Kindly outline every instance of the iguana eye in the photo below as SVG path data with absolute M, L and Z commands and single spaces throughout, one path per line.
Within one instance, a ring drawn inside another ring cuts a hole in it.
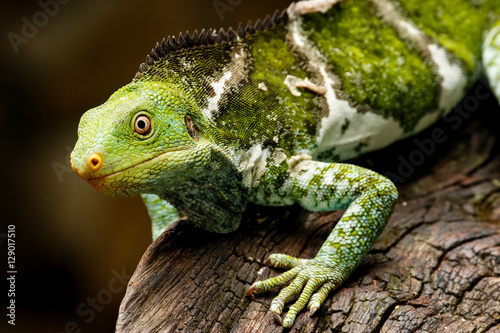
M 151 127 L 151 123 L 149 118 L 147 116 L 143 115 L 140 116 L 135 119 L 134 127 L 135 131 L 139 134 L 147 134 L 149 131 Z

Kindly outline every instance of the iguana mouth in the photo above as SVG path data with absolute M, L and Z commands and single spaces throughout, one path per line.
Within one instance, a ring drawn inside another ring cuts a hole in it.
M 105 187 L 110 187 L 119 188 L 123 186 L 127 186 L 127 184 L 120 182 L 124 179 L 131 178 L 135 178 L 140 184 L 140 178 L 136 178 L 139 170 L 133 170 L 142 165 L 146 166 L 140 170 L 147 170 L 147 164 L 150 163 L 155 165 L 159 162 L 166 160 L 169 154 L 177 152 L 187 150 L 187 148 L 176 149 L 167 151 L 155 156 L 123 169 L 104 175 L 96 177 L 90 177 L 85 180 L 93 187 L 101 193 Z M 113 183 L 119 183 L 114 186 Z

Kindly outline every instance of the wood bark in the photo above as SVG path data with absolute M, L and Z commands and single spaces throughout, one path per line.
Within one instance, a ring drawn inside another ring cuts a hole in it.
M 500 118 L 490 114 L 499 110 L 492 106 L 461 130 L 451 129 L 449 123 L 441 122 L 415 139 L 410 139 L 357 161 L 384 174 L 390 172 L 404 178 L 410 174 L 414 178 L 398 185 L 400 198 L 392 218 L 367 257 L 343 286 L 331 293 L 316 315 L 311 318 L 305 310 L 297 318 L 291 332 L 500 332 L 500 151 L 495 126 L 488 130 L 489 123 Z M 230 234 L 213 234 L 196 228 L 185 218 L 174 224 L 148 248 L 131 280 L 121 305 L 116 328 L 116 332 L 281 332 L 286 330 L 276 324 L 268 309 L 271 301 L 279 290 L 251 297 L 244 297 L 246 289 L 256 280 L 275 276 L 283 271 L 265 265 L 270 253 L 284 253 L 303 258 L 313 257 L 340 217 L 342 212 L 315 213 L 306 211 L 297 206 L 280 208 L 249 206 L 240 229 Z M 442 141 L 438 135 L 442 129 L 446 140 Z M 424 161 L 417 160 L 424 155 Z

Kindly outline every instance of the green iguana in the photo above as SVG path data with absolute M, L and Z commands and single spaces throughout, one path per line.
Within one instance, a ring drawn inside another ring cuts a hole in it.
M 272 266 L 290 269 L 278 277 L 256 282 L 249 287 L 247 294 L 266 292 L 274 287 L 284 287 L 269 307 L 279 323 L 285 302 L 299 295 L 281 324 L 291 327 L 297 314 L 307 305 L 312 314 L 317 311 L 329 293 L 341 285 L 365 256 L 390 217 L 398 197 L 397 189 L 390 180 L 372 171 L 353 165 L 338 162 L 382 147 L 423 130 L 452 109 L 481 74 L 485 73 L 496 96 L 500 98 L 500 0 L 368 0 L 311 0 L 294 3 L 284 11 L 235 30 L 205 30 L 164 40 L 153 49 L 131 82 L 113 94 L 108 101 L 84 114 L 79 125 L 77 143 L 70 157 L 74 171 L 98 190 L 109 195 L 142 195 L 151 217 L 154 239 L 174 220 L 177 209 L 197 225 L 211 232 L 227 233 L 237 229 L 247 202 L 276 206 L 298 203 L 307 210 L 318 211 L 347 209 L 315 257 L 311 259 L 297 259 L 284 254 L 270 255 Z

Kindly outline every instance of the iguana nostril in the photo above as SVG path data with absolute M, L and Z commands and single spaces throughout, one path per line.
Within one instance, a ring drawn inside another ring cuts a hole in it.
M 94 152 L 96 153 L 93 153 L 88 157 L 87 162 L 88 167 L 94 172 L 100 169 L 103 165 L 103 159 L 101 154 Z

